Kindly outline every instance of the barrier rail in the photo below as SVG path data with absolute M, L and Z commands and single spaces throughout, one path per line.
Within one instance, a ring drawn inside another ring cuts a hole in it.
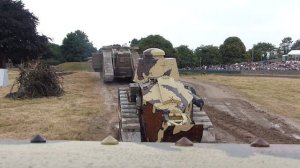
M 234 75 L 240 75 L 241 73 L 241 71 L 237 70 L 179 70 L 179 73 L 185 75 L 201 74 L 219 74 Z

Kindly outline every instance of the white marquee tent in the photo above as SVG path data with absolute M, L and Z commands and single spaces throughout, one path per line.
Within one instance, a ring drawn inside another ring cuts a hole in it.
M 300 50 L 292 50 L 287 54 L 292 56 L 296 56 L 300 57 Z
M 294 61 L 300 61 L 300 50 L 291 50 L 287 55 L 283 55 L 283 61 L 289 60 Z

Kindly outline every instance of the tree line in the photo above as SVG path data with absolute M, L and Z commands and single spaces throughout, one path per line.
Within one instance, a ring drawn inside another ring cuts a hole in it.
M 32 13 L 28 10 L 24 8 L 23 2 L 19 0 L 1 0 L 0 3 L 0 68 L 3 68 L 7 62 L 11 62 L 15 64 L 23 63 L 31 60 L 40 58 L 50 62 L 48 63 L 59 63 L 67 61 L 84 61 L 87 57 L 91 56 L 91 53 L 97 50 L 89 40 L 87 35 L 83 31 L 77 30 L 73 32 L 68 33 L 64 39 L 61 46 L 51 43 L 51 39 L 44 35 L 40 35 L 37 31 L 36 27 L 39 21 L 37 17 Z
M 51 43 L 48 44 L 46 52 L 40 57 L 45 60 L 46 60 L 47 63 L 52 64 L 59 64 L 65 62 L 77 62 L 86 61 L 92 54 L 92 53 L 97 51 L 97 50 L 89 40 L 87 35 L 82 31 L 80 30 L 76 30 L 76 31 L 68 33 L 65 38 L 64 38 L 61 46 L 57 44 Z
M 280 58 L 282 54 L 286 54 L 293 49 L 300 49 L 300 40 L 298 40 L 294 43 L 292 43 L 292 39 L 289 37 L 284 38 L 280 44 L 280 48 L 276 48 L 274 44 L 263 42 L 256 43 L 252 48 L 247 51 L 245 45 L 239 37 L 228 37 L 220 46 L 206 45 L 201 45 L 194 50 L 190 49 L 187 45 L 181 45 L 175 48 L 171 42 L 160 35 L 150 35 L 139 40 L 135 38 L 129 42 L 131 46 L 137 46 L 140 53 L 149 48 L 160 48 L 164 50 L 166 54 L 166 57 L 176 57 L 179 68 L 190 67 L 195 67 L 224 64 L 225 65 L 243 62 L 261 61 L 271 59 Z M 97 50 L 89 40 L 87 35 L 82 31 L 78 30 L 70 33 L 65 37 L 61 46 L 52 43 L 48 44 L 47 52 L 41 57 L 47 60 L 48 63 L 55 64 L 73 61 L 83 61 L 90 57 L 92 52 L 96 52 Z
M 31 60 L 40 58 L 51 64 L 58 64 L 63 62 L 78 61 L 85 61 L 92 53 L 98 51 L 89 40 L 88 36 L 83 31 L 79 30 L 68 33 L 60 45 L 52 43 L 50 38 L 44 35 L 37 33 L 36 27 L 39 21 L 37 17 L 27 9 L 24 9 L 24 4 L 19 0 L 0 0 L 0 68 L 4 66 L 6 62 L 10 61 L 17 64 Z M 138 46 L 141 54 L 145 49 L 155 47 L 163 49 L 166 53 L 166 57 L 175 57 L 180 68 L 205 66 L 221 64 L 230 64 L 248 61 L 260 61 L 268 59 L 279 58 L 282 54 L 286 54 L 293 49 L 300 49 L 300 39 L 293 42 L 291 37 L 285 37 L 281 42 L 278 47 L 270 43 L 264 42 L 259 42 L 247 51 L 245 45 L 239 37 L 228 37 L 220 46 L 206 45 L 201 45 L 193 50 L 186 45 L 181 45 L 177 47 L 173 47 L 172 43 L 160 35 L 150 35 L 139 39 L 134 38 L 130 42 L 130 46 Z
M 194 50 L 190 49 L 187 45 L 181 45 L 174 48 L 171 42 L 163 37 L 159 35 L 150 35 L 139 40 L 135 38 L 130 41 L 131 46 L 138 46 L 141 52 L 146 49 L 152 47 L 157 47 L 163 49 L 166 53 L 166 57 L 173 57 L 177 58 L 177 61 L 180 68 L 189 67 L 194 67 L 214 65 L 224 64 L 225 65 L 243 62 L 261 61 L 263 60 L 279 58 L 284 54 L 286 54 L 291 50 L 300 49 L 300 38 L 294 44 L 291 37 L 285 37 L 281 42 L 277 49 L 273 44 L 265 42 L 260 42 L 256 44 L 250 49 L 247 52 L 245 45 L 239 37 L 228 37 L 220 46 L 206 45 L 201 45 Z

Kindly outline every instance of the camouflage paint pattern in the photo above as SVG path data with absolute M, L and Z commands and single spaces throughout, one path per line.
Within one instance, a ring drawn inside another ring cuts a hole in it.
M 152 142 L 173 142 L 178 140 L 184 136 L 193 141 L 201 142 L 203 129 L 203 125 L 198 124 L 198 125 L 193 124 L 192 115 L 193 104 L 192 103 L 193 97 L 190 91 L 184 87 L 184 85 L 179 81 L 179 75 L 176 60 L 172 58 L 163 58 L 164 52 L 159 49 L 154 49 L 152 48 L 144 51 L 144 58 L 139 60 L 139 63 L 135 73 L 134 81 L 140 84 L 142 97 L 142 123 L 146 140 Z
M 165 76 L 162 77 L 157 79 L 157 81 L 155 84 L 151 85 L 146 89 L 142 89 L 143 103 L 144 105 L 148 102 L 153 102 L 153 104 L 156 109 L 163 110 L 168 110 L 171 112 L 175 111 L 173 112 L 191 111 L 189 105 L 192 101 L 193 97 L 190 92 L 189 90 L 185 89 L 183 84 L 179 81 L 175 81 L 173 77 Z
M 139 83 L 144 83 L 149 81 L 149 79 L 152 79 L 161 77 L 165 75 L 168 76 L 172 76 L 175 80 L 179 80 L 179 74 L 177 66 L 176 59 L 174 58 L 164 58 L 164 51 L 159 49 L 151 48 L 144 51 L 144 58 L 139 58 L 138 63 L 135 73 L 134 80 L 132 81 Z
M 146 49 L 143 53 L 144 58 L 150 57 L 154 58 L 152 57 L 160 58 L 164 58 L 165 52 L 163 50 L 156 48 L 148 48 L 150 49 Z

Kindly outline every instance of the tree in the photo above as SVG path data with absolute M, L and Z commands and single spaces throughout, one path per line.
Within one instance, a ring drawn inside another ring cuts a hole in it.
M 222 63 L 222 59 L 220 54 L 219 52 L 219 48 L 215 46 L 209 45 L 205 46 L 197 47 L 194 54 L 198 57 L 200 58 L 201 62 L 201 66 L 206 65 L 206 66 L 211 65 L 215 65 L 220 64 Z
M 280 47 L 283 52 L 283 54 L 287 54 L 291 49 L 291 46 L 292 42 L 293 42 L 291 37 L 285 37 L 280 44 Z
M 140 41 L 135 38 L 130 41 L 130 45 L 131 47 L 136 46 L 138 46 L 139 42 Z
M 300 39 L 299 39 L 295 41 L 291 48 L 293 50 L 300 50 Z
M 48 37 L 43 35 L 39 35 L 36 30 L 36 26 L 38 23 L 38 18 L 32 13 L 28 10 L 24 9 L 24 5 L 22 1 L 16 0 L 1 0 L 0 3 L 0 67 L 4 67 L 4 63 L 9 59 L 11 59 L 13 63 L 18 63 L 27 61 L 31 59 L 35 59 L 43 53 L 46 49 L 48 42 Z
M 223 64 L 230 64 L 239 62 L 244 61 L 244 57 L 246 52 L 246 49 L 244 43 L 239 39 L 241 38 L 235 37 L 228 37 L 220 47 L 220 53 L 222 57 L 222 60 Z
M 176 54 L 175 53 L 178 65 L 180 68 L 187 67 L 191 67 L 196 66 L 196 64 L 194 56 L 193 51 L 188 48 L 189 47 L 185 45 L 181 45 L 181 46 L 175 48 Z
M 252 49 L 248 50 L 245 54 L 244 61 L 249 62 L 253 61 L 252 60 Z
M 97 50 L 89 40 L 87 35 L 82 31 L 78 30 L 77 30 L 74 32 L 68 33 L 66 37 L 63 40 L 62 48 L 62 52 L 66 61 L 70 61 L 79 62 L 84 60 L 91 56 L 92 52 L 98 51 Z
M 165 51 L 166 55 L 166 57 L 170 57 L 174 56 L 175 51 L 171 42 L 167 40 L 163 37 L 159 35 L 150 35 L 145 38 L 141 38 L 138 43 L 138 45 L 140 52 L 142 52 L 147 49 L 150 48 L 159 48 Z
M 43 56 L 42 58 L 46 60 L 47 63 L 55 65 L 58 64 L 65 62 L 65 58 L 64 58 L 61 50 L 61 46 L 58 45 L 53 43 L 49 43 L 47 46 L 47 51 Z
M 264 42 L 260 42 L 253 46 L 253 47 L 251 51 L 251 54 L 253 54 L 253 61 L 259 61 L 267 59 L 268 54 L 270 59 L 272 53 L 275 48 L 275 46 L 273 44 Z

